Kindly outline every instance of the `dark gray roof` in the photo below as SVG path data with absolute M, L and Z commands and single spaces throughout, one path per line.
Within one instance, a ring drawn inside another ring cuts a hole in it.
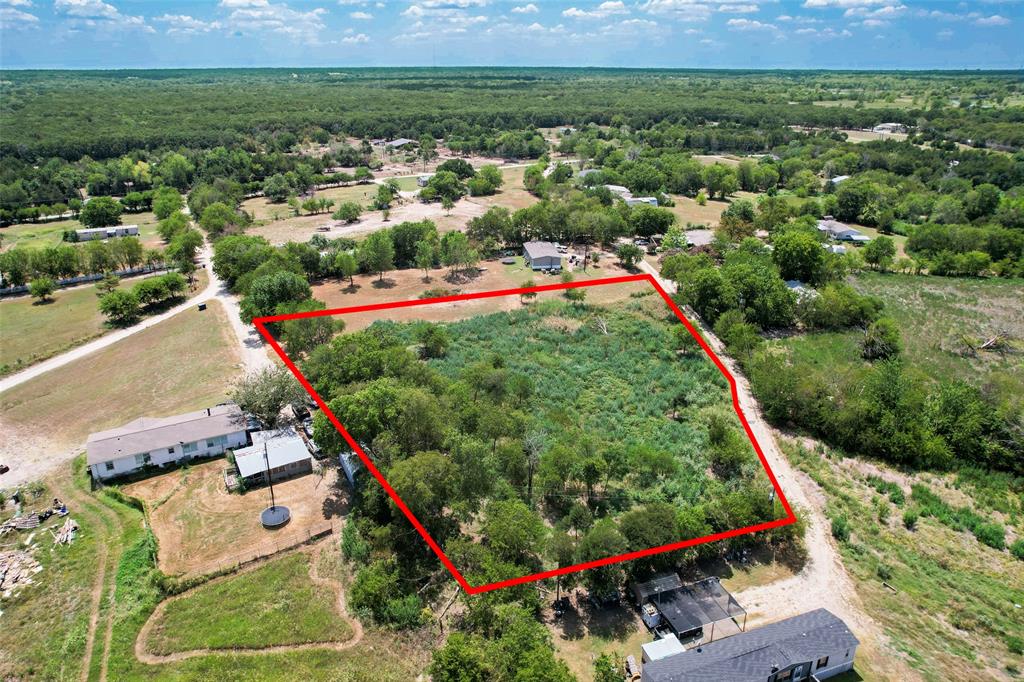
M 656 576 L 648 581 L 633 584 L 633 593 L 638 604 L 640 604 L 651 596 L 683 587 L 681 579 L 677 573 L 664 573 Z
M 534 241 L 524 243 L 524 249 L 528 258 L 531 260 L 544 257 L 552 257 L 556 259 L 560 259 L 562 254 L 557 249 L 556 245 L 550 242 Z
M 856 647 L 859 642 L 843 621 L 824 608 L 813 611 L 698 647 L 677 655 L 651 662 L 644 666 L 642 682 L 699 682 L 725 680 L 733 682 L 764 682 L 771 674 L 773 668 L 784 669 L 795 663 L 813 661 L 824 655 Z

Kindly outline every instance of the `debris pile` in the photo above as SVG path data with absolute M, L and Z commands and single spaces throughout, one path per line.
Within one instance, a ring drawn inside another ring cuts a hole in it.
M 14 590 L 33 583 L 32 576 L 42 570 L 41 565 L 26 551 L 5 551 L 0 553 L 0 595 L 6 598 L 10 596 Z
M 78 524 L 72 519 L 69 516 L 59 531 L 55 533 L 51 530 L 54 537 L 54 544 L 59 544 L 70 545 L 79 529 Z
M 39 513 L 32 513 L 27 515 L 11 519 L 4 523 L 0 528 L 0 536 L 10 533 L 16 530 L 27 530 L 35 528 L 39 526 L 42 520 Z

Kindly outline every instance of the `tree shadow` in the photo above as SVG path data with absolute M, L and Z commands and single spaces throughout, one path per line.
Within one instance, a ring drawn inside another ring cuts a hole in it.
M 374 281 L 372 285 L 374 289 L 389 289 L 393 288 L 398 284 L 395 280 L 388 278 L 383 279 L 379 279 Z
M 44 306 L 52 304 L 56 302 L 56 298 L 49 298 L 45 299 L 39 299 L 33 302 L 31 306 Z
M 360 284 L 350 283 L 340 290 L 343 294 L 350 295 L 358 293 L 361 288 Z

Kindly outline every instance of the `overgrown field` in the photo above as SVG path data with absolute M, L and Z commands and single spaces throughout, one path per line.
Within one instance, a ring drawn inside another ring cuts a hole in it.
M 792 462 L 807 473 L 824 489 L 826 506 L 843 560 L 858 584 L 858 593 L 871 616 L 883 626 L 895 647 L 929 680 L 966 679 L 1014 679 L 1024 666 L 1024 611 L 1017 606 L 1024 603 L 1024 572 L 1021 561 L 1005 550 L 991 547 L 975 537 L 963 523 L 993 524 L 998 520 L 1016 523 L 1009 531 L 1020 534 L 1020 486 L 1013 500 L 1004 481 L 998 505 L 1008 513 L 993 512 L 989 503 L 978 502 L 988 487 L 967 477 L 905 476 L 883 466 L 866 465 L 835 452 L 811 452 L 791 444 L 786 450 Z
M 652 290 L 610 307 L 545 299 L 519 309 L 441 325 L 382 322 L 318 348 L 304 364 L 304 371 L 354 438 L 361 441 L 392 486 L 473 585 L 655 546 L 769 520 L 782 513 L 770 507 L 767 478 L 734 414 L 724 378 Z M 365 561 L 370 553 L 397 553 L 408 574 L 422 579 L 439 568 L 422 547 L 392 540 L 409 535 L 408 523 L 375 486 L 366 486 L 357 502 L 359 535 L 370 546 L 353 552 Z M 671 553 L 581 574 L 591 590 L 603 593 L 618 587 L 626 571 L 635 576 L 684 560 Z M 331 450 L 345 447 L 332 425 L 320 415 L 316 421 L 316 441 Z M 393 593 L 361 599 L 386 621 L 399 606 Z M 396 567 L 378 560 L 358 574 L 371 586 Z M 751 543 L 772 541 L 760 536 L 737 541 Z M 725 543 L 704 551 L 725 551 Z

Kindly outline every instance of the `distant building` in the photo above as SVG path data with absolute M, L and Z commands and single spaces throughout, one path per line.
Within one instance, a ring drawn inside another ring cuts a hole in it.
M 835 220 L 830 216 L 826 216 L 818 221 L 817 228 L 829 238 L 837 241 L 858 242 L 862 243 L 870 241 L 870 237 L 851 227 L 845 224 Z
M 576 174 L 578 178 L 582 179 L 587 177 L 590 175 L 603 172 L 599 169 L 590 168 L 592 169 L 587 169 L 581 170 Z
M 194 459 L 219 455 L 228 449 L 247 445 L 246 421 L 240 408 L 232 403 L 164 418 L 142 417 L 117 428 L 91 434 L 86 442 L 87 463 L 94 479 L 105 480 L 139 471 L 148 466 L 167 466 Z
M 253 432 L 252 437 L 253 445 L 234 451 L 235 462 L 240 478 L 248 485 L 266 484 L 268 468 L 272 482 L 312 472 L 313 468 L 312 457 L 304 441 L 292 427 L 282 429 Z
M 833 185 L 837 185 L 843 182 L 852 176 L 846 175 L 840 175 L 832 178 L 828 181 Z
M 888 123 L 882 123 L 873 127 L 872 131 L 876 133 L 885 134 L 904 133 L 908 130 L 904 124 L 892 122 Z
M 399 149 L 412 144 L 415 144 L 415 141 L 407 138 L 399 138 L 386 142 L 384 145 L 392 149 Z
M 641 682 L 704 682 L 714 680 L 727 680 L 731 682 L 781 682 L 826 679 L 851 670 L 859 642 L 843 621 L 824 608 L 810 612 L 648 662 L 643 667 Z
M 617 195 L 621 198 L 628 198 L 632 196 L 631 192 L 626 187 L 617 185 L 607 184 L 603 186 L 613 194 Z
M 417 185 L 420 187 L 426 187 L 431 179 L 435 176 L 432 172 L 428 174 L 422 174 L 417 177 Z
M 131 236 L 137 236 L 140 234 L 138 225 L 121 225 L 119 226 L 114 226 L 94 228 L 87 228 L 75 230 L 77 241 L 82 241 L 101 240 L 109 238 Z
M 630 207 L 643 204 L 647 204 L 653 206 L 658 206 L 658 201 L 656 197 L 625 197 L 624 200 L 626 204 Z
M 561 259 L 562 255 L 559 251 L 557 245 L 550 242 L 532 241 L 534 242 L 526 242 L 523 247 L 523 256 L 527 266 L 534 270 L 561 269 Z

